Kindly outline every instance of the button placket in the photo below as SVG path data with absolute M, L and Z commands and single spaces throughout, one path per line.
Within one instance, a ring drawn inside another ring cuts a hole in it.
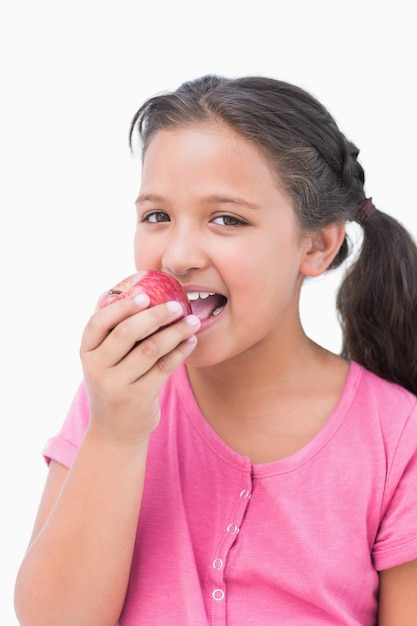
M 251 498 L 251 491 L 248 489 L 244 489 L 240 492 L 239 497 L 243 500 L 247 500 Z
M 226 532 L 230 535 L 235 535 L 239 533 L 240 529 L 235 523 L 229 523 L 226 529 Z
M 246 474 L 244 488 L 237 492 L 236 497 L 234 510 L 231 516 L 232 521 L 226 524 L 223 540 L 220 542 L 218 552 L 212 561 L 211 574 L 210 578 L 213 586 L 211 592 L 212 599 L 217 608 L 215 612 L 217 614 L 226 597 L 227 593 L 225 577 L 225 569 L 230 550 L 238 539 L 241 525 L 252 495 L 252 491 L 251 476 Z
M 225 595 L 223 589 L 218 588 L 214 590 L 213 589 L 212 596 L 215 601 L 220 601 L 224 599 Z
M 213 560 L 212 567 L 217 571 L 221 570 L 224 566 L 224 564 L 222 559 L 217 557 Z

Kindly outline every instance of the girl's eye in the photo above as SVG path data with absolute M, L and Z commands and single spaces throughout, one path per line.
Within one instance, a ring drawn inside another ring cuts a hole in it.
M 230 215 L 221 215 L 212 219 L 212 222 L 223 226 L 241 226 L 246 224 L 246 222 L 234 216 Z
M 144 222 L 153 223 L 157 223 L 169 221 L 169 215 L 162 211 L 155 211 L 144 216 L 143 220 Z

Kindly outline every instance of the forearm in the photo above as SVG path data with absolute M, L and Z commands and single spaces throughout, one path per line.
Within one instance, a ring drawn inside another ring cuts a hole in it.
M 127 587 L 140 508 L 146 462 L 147 443 L 118 445 L 97 438 L 87 433 L 60 495 L 50 516 L 30 547 L 21 568 L 17 583 L 17 610 L 22 626 L 50 625 L 55 626 L 113 626 L 117 623 L 123 604 Z
M 16 611 L 23 626 L 115 626 L 122 610 L 128 584 L 143 489 L 148 441 L 160 419 L 159 393 L 168 378 L 196 347 L 195 335 L 200 323 L 194 315 L 180 320 L 181 310 L 169 303 L 149 307 L 149 297 L 134 296 L 114 303 L 94 313 L 84 331 L 80 350 L 89 400 L 89 427 L 69 474 L 62 466 L 55 472 L 50 472 L 35 527 L 34 537 L 23 563 L 16 582 Z

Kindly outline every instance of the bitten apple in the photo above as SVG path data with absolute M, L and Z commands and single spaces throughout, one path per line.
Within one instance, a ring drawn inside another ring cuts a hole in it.
M 127 277 L 101 296 L 96 307 L 100 309 L 114 302 L 134 295 L 138 293 L 146 293 L 150 299 L 150 306 L 152 306 L 170 301 L 176 301 L 180 303 L 182 307 L 182 318 L 192 313 L 191 307 L 186 294 L 178 281 L 168 274 L 162 271 L 156 270 L 141 270 Z

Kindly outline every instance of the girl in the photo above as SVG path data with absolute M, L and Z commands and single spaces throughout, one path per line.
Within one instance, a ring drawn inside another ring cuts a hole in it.
M 94 313 L 82 334 L 81 355 L 85 377 L 60 433 L 49 441 L 44 452 L 51 467 L 32 538 L 16 584 L 16 607 L 21 624 L 46 626 L 184 625 L 415 626 L 417 622 L 417 364 L 417 250 L 408 232 L 365 197 L 363 172 L 356 147 L 345 138 L 322 105 L 298 87 L 265 77 L 228 79 L 209 75 L 146 101 L 133 118 L 130 143 L 139 134 L 143 149 L 141 188 L 136 204 L 135 262 L 137 269 L 162 269 L 180 281 L 192 302 L 193 314 L 182 320 L 175 302 L 151 307 L 147 295 L 122 300 Z M 363 249 L 340 289 L 337 302 L 344 333 L 343 355 L 332 354 L 305 336 L 299 316 L 299 298 L 303 280 L 340 265 L 349 253 L 344 224 L 355 220 L 363 226 Z

